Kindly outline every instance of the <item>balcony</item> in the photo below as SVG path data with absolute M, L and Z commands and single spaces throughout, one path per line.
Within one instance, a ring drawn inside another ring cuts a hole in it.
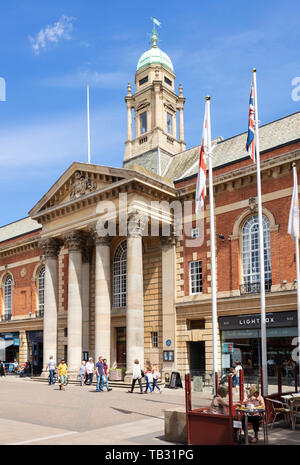
M 240 286 L 240 290 L 241 294 L 259 294 L 260 292 L 260 282 L 256 282 L 252 283 L 248 282 L 249 283 L 245 283 Z M 271 292 L 272 280 L 265 280 L 265 292 Z
M 10 314 L 5 314 L 1 316 L 1 321 L 10 321 L 12 317 L 12 315 Z

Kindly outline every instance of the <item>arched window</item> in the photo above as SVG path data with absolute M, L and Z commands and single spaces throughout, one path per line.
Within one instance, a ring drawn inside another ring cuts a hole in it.
M 12 276 L 9 275 L 5 280 L 4 287 L 4 318 L 5 320 L 9 320 L 11 319 L 12 311 L 12 289 L 13 281 Z
M 123 241 L 117 248 L 114 256 L 113 267 L 113 307 L 117 307 L 117 308 L 126 306 L 127 278 L 127 242 Z
M 42 267 L 38 275 L 38 312 L 39 316 L 43 316 L 44 314 L 44 299 L 45 279 L 45 267 Z
M 247 220 L 244 225 L 242 231 L 242 248 L 243 270 L 243 288 L 244 292 L 255 293 L 260 291 L 260 265 L 259 242 L 259 230 L 258 216 L 254 215 Z M 268 292 L 271 288 L 272 281 L 271 264 L 270 235 L 270 225 L 267 217 L 263 215 L 263 230 L 264 252 L 265 288 Z

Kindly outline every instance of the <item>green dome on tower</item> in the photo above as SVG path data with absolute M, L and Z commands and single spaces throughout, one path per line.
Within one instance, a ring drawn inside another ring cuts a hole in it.
M 174 71 L 173 66 L 171 60 L 168 55 L 161 50 L 156 46 L 152 46 L 151 49 L 142 54 L 142 55 L 139 60 L 137 66 L 137 71 L 144 67 L 145 66 L 152 64 L 160 64 L 166 67 L 172 71 L 173 73 Z

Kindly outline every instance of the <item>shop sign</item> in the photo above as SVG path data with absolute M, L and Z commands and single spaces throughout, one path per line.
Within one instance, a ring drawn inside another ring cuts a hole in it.
M 5 333 L 7 334 L 3 334 L 4 339 L 7 340 L 12 340 L 14 339 L 14 335 L 11 333 Z
M 220 330 L 240 329 L 261 328 L 261 321 L 260 314 L 253 314 L 251 315 L 231 316 L 219 318 L 219 326 Z M 297 314 L 298 313 L 295 311 L 290 312 L 266 313 L 266 327 L 280 327 L 297 326 Z

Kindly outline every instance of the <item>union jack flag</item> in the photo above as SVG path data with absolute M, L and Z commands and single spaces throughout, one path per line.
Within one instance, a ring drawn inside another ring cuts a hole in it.
M 206 194 L 206 170 L 207 172 L 206 163 L 206 158 L 208 147 L 208 134 L 207 107 L 208 103 L 206 102 L 204 119 L 202 137 L 202 142 L 200 151 L 199 166 L 197 180 L 195 200 L 196 204 L 195 212 L 197 216 L 204 207 L 204 201 Z
M 254 118 L 255 112 L 254 97 L 253 80 L 252 80 L 250 96 L 249 105 L 249 118 L 248 135 L 246 145 L 246 149 L 251 158 L 254 163 L 256 162 L 255 145 L 255 127 Z

